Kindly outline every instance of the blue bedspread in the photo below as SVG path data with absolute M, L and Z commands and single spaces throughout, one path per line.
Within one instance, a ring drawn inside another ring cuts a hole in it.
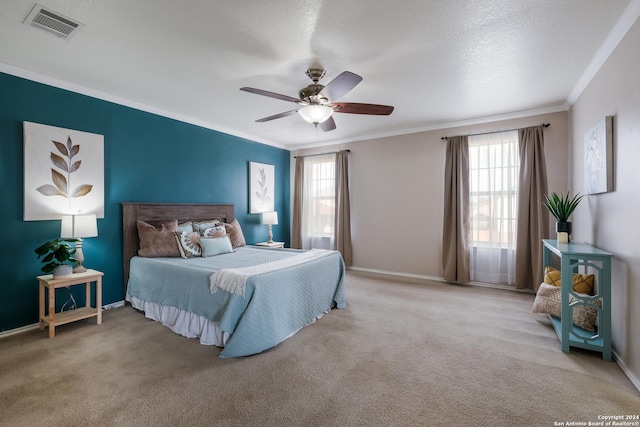
M 135 257 L 131 259 L 128 295 L 157 304 L 175 307 L 220 323 L 220 329 L 232 335 L 219 357 L 237 357 L 258 353 L 274 346 L 333 307 L 346 308 L 346 297 L 344 283 L 344 262 L 338 252 L 308 263 L 250 277 L 247 281 L 245 298 L 220 290 L 212 294 L 209 285 L 209 278 L 214 271 L 224 268 L 238 268 L 275 261 L 298 254 L 301 251 L 290 249 L 265 249 L 248 246 L 237 248 L 236 252 L 208 258 L 149 258 Z

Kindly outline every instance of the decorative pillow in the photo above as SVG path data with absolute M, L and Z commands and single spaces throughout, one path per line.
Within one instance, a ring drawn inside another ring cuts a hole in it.
M 233 248 L 244 246 L 247 245 L 240 225 L 235 218 L 232 223 L 224 223 L 226 231 L 230 238 Z
M 164 224 L 158 229 L 152 225 L 139 220 L 138 219 L 137 224 L 138 233 L 140 244 L 138 255 L 144 257 L 180 257 L 181 255 L 175 236 L 175 232 L 177 228 L 177 220 L 172 221 Z
M 201 235 L 204 237 L 222 237 L 227 235 L 226 229 L 224 225 L 219 225 L 217 226 L 212 228 L 208 228 L 202 231 Z
M 176 232 L 176 237 L 179 243 L 181 252 L 181 256 L 184 258 L 196 257 L 200 257 L 202 254 L 201 248 L 199 244 L 200 238 L 200 234 L 196 232 L 190 231 L 188 232 Z
M 218 219 L 213 219 L 213 220 L 201 222 L 194 222 L 193 225 L 193 231 L 197 232 L 201 234 L 204 230 L 209 228 L 213 228 L 222 224 L 222 222 Z
M 539 288 L 536 295 L 532 311 L 536 313 L 548 314 L 561 319 L 561 288 L 546 283 L 542 283 Z M 573 306 L 573 323 L 580 328 L 590 331 L 595 331 L 594 327 L 597 319 L 597 310 L 593 307 L 581 305 Z M 581 299 L 569 294 L 569 298 L 570 304 Z M 598 307 L 602 307 L 602 301 L 600 297 L 595 303 Z M 578 296 L 589 297 L 587 294 L 578 294 Z
M 192 232 L 193 230 L 193 222 L 189 221 L 184 223 L 178 224 L 177 229 L 176 231 L 181 232 Z
M 594 295 L 594 284 L 595 276 L 592 274 L 573 274 L 573 291 L 590 295 Z M 557 287 L 561 287 L 561 271 L 549 266 L 545 267 L 544 283 L 553 285 Z
M 222 254 L 229 253 L 233 252 L 233 250 L 229 236 L 225 236 L 221 237 L 200 237 L 200 245 L 202 249 L 202 257 L 210 257 Z

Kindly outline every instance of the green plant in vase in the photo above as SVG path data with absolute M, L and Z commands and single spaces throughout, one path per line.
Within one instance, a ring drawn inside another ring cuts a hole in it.
M 46 264 L 40 269 L 45 273 L 52 273 L 55 277 L 68 275 L 72 274 L 73 263 L 78 262 L 74 257 L 76 249 L 71 243 L 78 241 L 74 239 L 58 239 L 46 242 L 34 250 L 39 260 L 43 256 L 41 261 Z
M 558 234 L 558 243 L 568 243 L 568 237 L 572 232 L 572 226 L 570 221 L 568 220 L 584 196 L 579 193 L 572 197 L 568 191 L 566 195 L 558 194 L 554 192 L 549 195 L 545 195 L 545 199 L 542 203 L 556 219 L 556 231 Z

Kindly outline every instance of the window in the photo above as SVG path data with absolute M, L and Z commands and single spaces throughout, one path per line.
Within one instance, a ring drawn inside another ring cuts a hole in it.
M 303 249 L 319 248 L 326 249 L 333 249 L 335 208 L 335 154 L 311 156 L 304 158 L 304 197 L 302 211 L 303 220 L 301 233 Z
M 518 135 L 516 131 L 469 136 L 469 163 L 470 223 L 472 247 L 471 272 L 471 279 L 491 283 L 515 283 L 515 253 L 518 183 L 519 171 Z

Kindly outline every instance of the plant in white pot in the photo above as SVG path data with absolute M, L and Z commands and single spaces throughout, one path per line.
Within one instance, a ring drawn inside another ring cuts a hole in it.
M 73 257 L 76 252 L 76 248 L 70 244 L 77 241 L 74 239 L 57 239 L 47 242 L 35 249 L 38 259 L 42 257 L 42 262 L 46 264 L 40 270 L 48 274 L 52 272 L 54 277 L 59 277 L 71 275 L 73 267 L 72 263 L 76 263 L 78 261 Z
M 572 233 L 572 225 L 569 221 L 569 218 L 582 199 L 584 195 L 577 194 L 571 198 L 569 191 L 566 195 L 559 194 L 554 192 L 549 195 L 545 195 L 545 199 L 542 203 L 556 219 L 556 228 L 557 238 L 559 243 L 568 243 L 570 234 Z

